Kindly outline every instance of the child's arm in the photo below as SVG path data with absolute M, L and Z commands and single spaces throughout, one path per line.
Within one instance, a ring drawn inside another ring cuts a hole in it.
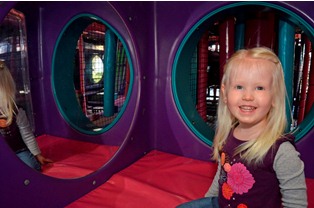
M 33 155 L 37 155 L 41 153 L 41 152 L 35 139 L 35 137 L 31 129 L 28 119 L 24 110 L 20 108 L 17 115 L 17 124 L 19 128 L 22 138 L 25 143 L 30 151 Z
M 35 137 L 31 129 L 28 119 L 24 110 L 20 108 L 17 115 L 17 124 L 19 128 L 20 132 L 21 135 L 23 140 L 30 151 L 37 159 L 42 165 L 45 164 L 53 162 L 53 161 L 49 159 L 42 156 L 41 153 L 41 152 Z
M 277 153 L 275 158 L 273 167 L 275 171 L 280 184 L 280 188 L 282 196 L 283 207 L 300 208 L 307 208 L 307 199 L 306 186 L 304 172 L 304 162 L 299 158 L 300 154 L 296 150 L 293 145 L 289 142 L 285 142 L 280 145 Z
M 214 178 L 210 187 L 205 195 L 205 197 L 214 197 L 212 196 L 217 197 L 219 194 L 219 186 L 218 182 L 220 174 L 220 172 L 221 166 L 219 161 L 216 173 Z

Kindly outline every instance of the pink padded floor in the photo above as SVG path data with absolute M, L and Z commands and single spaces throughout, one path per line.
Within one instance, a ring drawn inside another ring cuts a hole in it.
M 213 179 L 217 165 L 212 163 L 188 158 L 154 150 L 153 150 L 127 168 L 113 175 L 108 181 L 84 196 L 69 204 L 66 208 L 166 208 L 172 208 L 184 202 L 203 197 Z M 44 169 L 44 174 L 59 177 L 78 177 L 90 172 L 107 160 L 113 155 L 117 148 L 103 145 L 87 144 L 83 142 L 74 141 L 56 137 L 50 137 L 46 135 L 44 139 L 39 139 L 39 143 L 43 150 L 56 163 Z M 307 179 L 309 204 L 308 208 L 314 208 L 314 179 Z M 93 159 L 94 163 L 87 162 L 86 158 Z M 72 153 L 63 151 L 69 148 L 71 149 Z M 76 161 L 80 161 L 79 165 Z
M 67 208 L 82 208 L 84 207 L 105 208 L 172 208 L 179 204 L 193 199 L 202 197 L 207 190 L 213 179 L 216 167 L 215 164 L 187 158 L 182 157 L 154 150 L 127 168 L 114 175 L 103 185 L 69 205 Z
M 59 178 L 76 178 L 85 176 L 93 172 L 98 169 L 102 166 L 114 155 L 119 146 L 110 146 L 72 140 L 53 136 L 49 135 L 43 135 L 38 137 L 37 136 L 37 141 L 44 156 L 53 160 L 54 163 L 44 166 L 43 167 L 43 174 Z M 93 161 L 92 163 L 89 161 Z

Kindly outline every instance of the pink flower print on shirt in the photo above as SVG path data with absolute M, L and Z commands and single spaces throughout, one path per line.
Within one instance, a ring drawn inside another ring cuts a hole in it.
M 233 164 L 231 169 L 227 174 L 227 178 L 228 176 L 227 182 L 235 193 L 240 194 L 247 193 L 249 189 L 251 189 L 252 188 L 255 181 L 252 175 L 251 174 L 242 163 L 236 163 L 234 164 Z

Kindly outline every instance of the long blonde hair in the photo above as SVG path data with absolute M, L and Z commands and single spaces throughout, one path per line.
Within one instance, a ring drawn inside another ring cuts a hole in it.
M 16 113 L 15 111 L 16 107 L 15 98 L 16 88 L 14 80 L 9 70 L 4 61 L 0 60 L 0 116 L 6 118 L 7 120 L 7 125 L 11 123 L 14 115 Z
M 268 151 L 276 141 L 278 139 L 283 135 L 287 124 L 286 119 L 286 105 L 285 107 L 286 89 L 284 79 L 283 69 L 280 61 L 276 54 L 267 48 L 261 47 L 238 50 L 227 62 L 224 67 L 224 74 L 221 82 L 227 90 L 230 84 L 231 72 L 240 61 L 245 62 L 245 59 L 252 59 L 265 60 L 274 63 L 274 67 L 272 71 L 272 75 L 273 79 L 272 84 L 273 104 L 267 117 L 267 123 L 266 127 L 258 137 L 258 138 L 249 141 L 240 146 L 236 149 L 235 154 L 241 153 L 242 159 L 249 163 L 253 162 L 255 164 L 261 163 L 264 157 Z M 232 115 L 223 99 L 224 95 L 220 92 L 220 96 L 218 108 L 218 116 L 216 133 L 213 146 L 214 147 L 213 158 L 218 161 L 219 154 L 226 141 L 231 129 L 235 127 L 238 123 L 237 119 Z

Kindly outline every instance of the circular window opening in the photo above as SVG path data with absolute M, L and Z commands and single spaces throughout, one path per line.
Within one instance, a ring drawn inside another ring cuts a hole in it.
M 97 83 L 98 83 L 102 80 L 104 68 L 102 59 L 97 55 L 95 55 L 94 57 L 93 55 L 92 62 L 92 82 L 96 84 Z
M 59 36 L 54 53 L 52 81 L 55 98 L 59 109 L 66 121 L 74 128 L 82 132 L 89 134 L 96 134 L 101 133 L 109 129 L 116 123 L 123 113 L 131 90 L 132 82 L 132 74 L 131 65 L 129 61 L 129 54 L 124 42 L 117 32 L 109 25 L 97 17 L 90 15 L 81 15 L 74 18 L 68 23 Z
M 181 43 L 175 58 L 173 67 L 172 82 L 174 98 L 179 111 L 185 122 L 193 132 L 206 144 L 212 145 L 215 129 L 216 113 L 219 97 L 220 82 L 223 66 L 226 61 L 237 49 L 261 46 L 265 46 L 274 50 L 281 60 L 284 70 L 288 96 L 287 101 L 287 113 L 290 123 L 290 128 L 286 131 L 295 130 L 296 141 L 300 139 L 314 126 L 314 111 L 313 106 L 314 88 L 308 83 L 313 81 L 314 72 L 309 70 L 312 56 L 311 45 L 313 38 L 314 30 L 306 21 L 288 9 L 275 4 L 259 2 L 241 2 L 224 6 L 208 14 L 193 26 Z

